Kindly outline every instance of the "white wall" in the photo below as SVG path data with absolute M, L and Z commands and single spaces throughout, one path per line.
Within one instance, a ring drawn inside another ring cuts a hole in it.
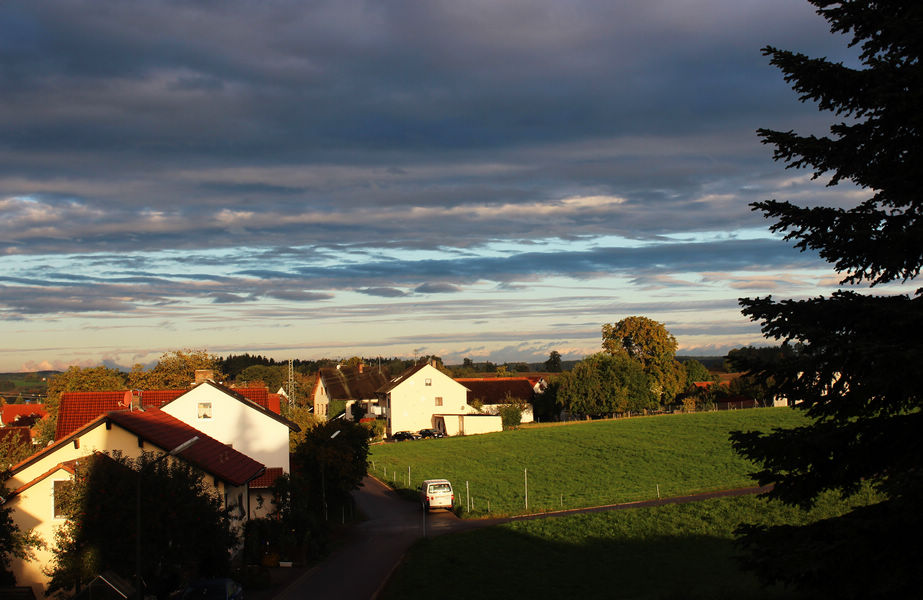
M 521 423 L 530 423 L 534 421 L 533 408 L 531 404 L 527 403 L 522 410 Z M 506 405 L 500 404 L 486 404 L 482 406 L 482 411 L 487 414 L 498 415 L 501 407 Z
M 460 414 L 475 413 L 474 409 L 467 404 L 467 389 L 463 386 L 431 365 L 426 365 L 391 390 L 388 411 L 390 424 L 389 435 L 399 431 L 416 431 L 434 426 L 433 414 Z M 446 424 L 448 429 L 451 417 L 446 417 Z M 436 404 L 437 397 L 442 399 L 441 405 Z
M 241 401 L 208 384 L 202 384 L 164 406 L 163 411 L 223 443 L 231 445 L 234 449 L 269 467 L 282 467 L 285 473 L 289 473 L 289 427 Z M 211 418 L 199 418 L 199 405 L 211 403 Z

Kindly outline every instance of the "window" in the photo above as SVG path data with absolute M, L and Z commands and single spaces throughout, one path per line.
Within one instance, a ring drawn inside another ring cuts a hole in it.
M 435 400 L 435 406 L 443 406 L 443 398 L 441 397 L 436 397 Z
M 425 381 L 425 386 L 430 386 L 432 385 L 432 381 L 431 378 L 426 378 Z
M 198 405 L 198 409 L 197 414 L 199 419 L 212 419 L 212 402 L 199 402 Z
M 65 512 L 65 497 L 72 487 L 73 482 L 68 480 L 53 481 L 53 496 L 54 518 L 59 519 L 67 518 L 67 514 Z

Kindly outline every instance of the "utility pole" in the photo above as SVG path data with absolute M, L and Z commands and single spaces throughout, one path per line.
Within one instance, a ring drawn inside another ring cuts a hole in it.
M 293 359 L 289 359 L 288 370 L 288 377 L 287 388 L 289 407 L 294 406 L 295 400 L 294 372 L 293 367 Z

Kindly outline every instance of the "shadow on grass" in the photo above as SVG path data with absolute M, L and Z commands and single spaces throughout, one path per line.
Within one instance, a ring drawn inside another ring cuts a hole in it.
M 635 538 L 587 536 L 577 541 L 550 539 L 521 531 L 517 523 L 420 541 L 411 551 L 384 591 L 382 598 L 386 600 L 440 597 L 469 600 L 473 598 L 692 599 L 792 598 L 797 596 L 782 588 L 762 589 L 753 575 L 740 570 L 734 558 L 737 552 L 732 540 L 726 537 L 692 534 Z

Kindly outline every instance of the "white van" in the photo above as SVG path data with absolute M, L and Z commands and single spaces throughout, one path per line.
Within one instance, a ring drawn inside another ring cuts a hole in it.
M 450 482 L 445 479 L 430 479 L 422 482 L 420 490 L 421 501 L 424 511 L 428 511 L 434 508 L 443 508 L 451 510 L 454 504 L 454 493 Z

